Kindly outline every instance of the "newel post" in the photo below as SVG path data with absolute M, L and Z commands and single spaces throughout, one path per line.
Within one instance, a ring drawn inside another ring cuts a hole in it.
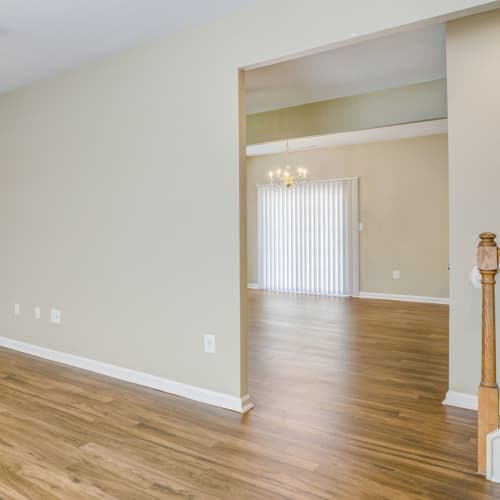
M 495 278 L 498 271 L 499 259 L 499 250 L 495 241 L 496 235 L 492 233 L 482 233 L 477 251 L 477 264 L 482 280 L 482 362 L 481 381 L 478 392 L 478 471 L 481 475 L 486 473 L 486 440 L 488 433 L 498 429 L 499 413 L 499 391 L 497 383 L 496 368 L 495 296 Z

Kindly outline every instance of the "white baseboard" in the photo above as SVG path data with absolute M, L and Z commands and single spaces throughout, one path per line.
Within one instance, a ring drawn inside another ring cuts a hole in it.
M 448 391 L 444 400 L 443 403 L 445 405 L 451 406 L 468 409 L 477 411 L 478 407 L 478 400 L 477 395 L 452 391 Z
M 4 337 L 0 337 L 0 347 L 3 347 L 74 367 L 154 389 L 200 402 L 241 413 L 247 413 L 253 406 L 248 395 L 241 397 L 233 396 L 186 384 L 149 374 L 78 356 L 38 346 Z
M 248 283 L 247 288 L 250 289 L 259 289 L 259 287 L 257 283 Z
M 241 398 L 234 398 L 239 400 L 239 407 L 237 410 L 233 410 L 233 411 L 237 411 L 238 413 L 242 413 L 244 414 L 254 408 L 254 404 L 251 401 L 249 393 Z
M 373 299 L 398 301 L 427 303 L 442 304 L 449 305 L 449 298 L 420 296 L 391 294 L 371 292 L 359 292 L 359 298 Z

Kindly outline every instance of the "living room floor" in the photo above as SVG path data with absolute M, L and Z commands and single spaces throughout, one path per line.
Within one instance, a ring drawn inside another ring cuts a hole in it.
M 245 416 L 0 348 L 0 499 L 63 499 L 161 499 L 165 498 L 220 499 L 463 499 L 500 498 L 500 487 L 475 475 L 475 412 L 441 405 L 447 388 L 448 352 L 448 306 L 283 294 L 250 290 L 250 326 L 249 345 L 250 393 L 256 408 Z

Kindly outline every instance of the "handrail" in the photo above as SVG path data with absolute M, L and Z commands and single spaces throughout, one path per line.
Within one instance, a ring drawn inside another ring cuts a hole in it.
M 477 249 L 477 266 L 481 275 L 482 291 L 482 358 L 481 381 L 478 391 L 478 473 L 486 475 L 486 438 L 489 433 L 498 429 L 499 415 L 499 392 L 496 373 L 496 340 L 495 317 L 495 279 L 499 265 L 499 249 L 495 240 L 496 235 L 492 233 L 480 233 L 480 242 Z

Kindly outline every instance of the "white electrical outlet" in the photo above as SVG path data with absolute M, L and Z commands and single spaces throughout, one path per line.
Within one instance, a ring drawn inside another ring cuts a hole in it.
M 21 308 L 20 304 L 14 304 L 14 315 L 16 316 L 20 316 L 21 314 Z
M 41 308 L 37 306 L 34 309 L 34 318 L 38 320 L 41 319 Z
M 359 222 L 358 227 L 359 232 L 362 232 L 363 230 L 363 223 L 361 222 Z
M 204 334 L 204 349 L 206 353 L 215 353 L 216 351 L 215 335 Z
M 393 273 L 393 279 L 400 279 L 400 271 L 398 270 L 394 270 Z
M 57 309 L 51 309 L 50 312 L 50 320 L 52 323 L 59 324 L 61 323 L 61 311 Z

